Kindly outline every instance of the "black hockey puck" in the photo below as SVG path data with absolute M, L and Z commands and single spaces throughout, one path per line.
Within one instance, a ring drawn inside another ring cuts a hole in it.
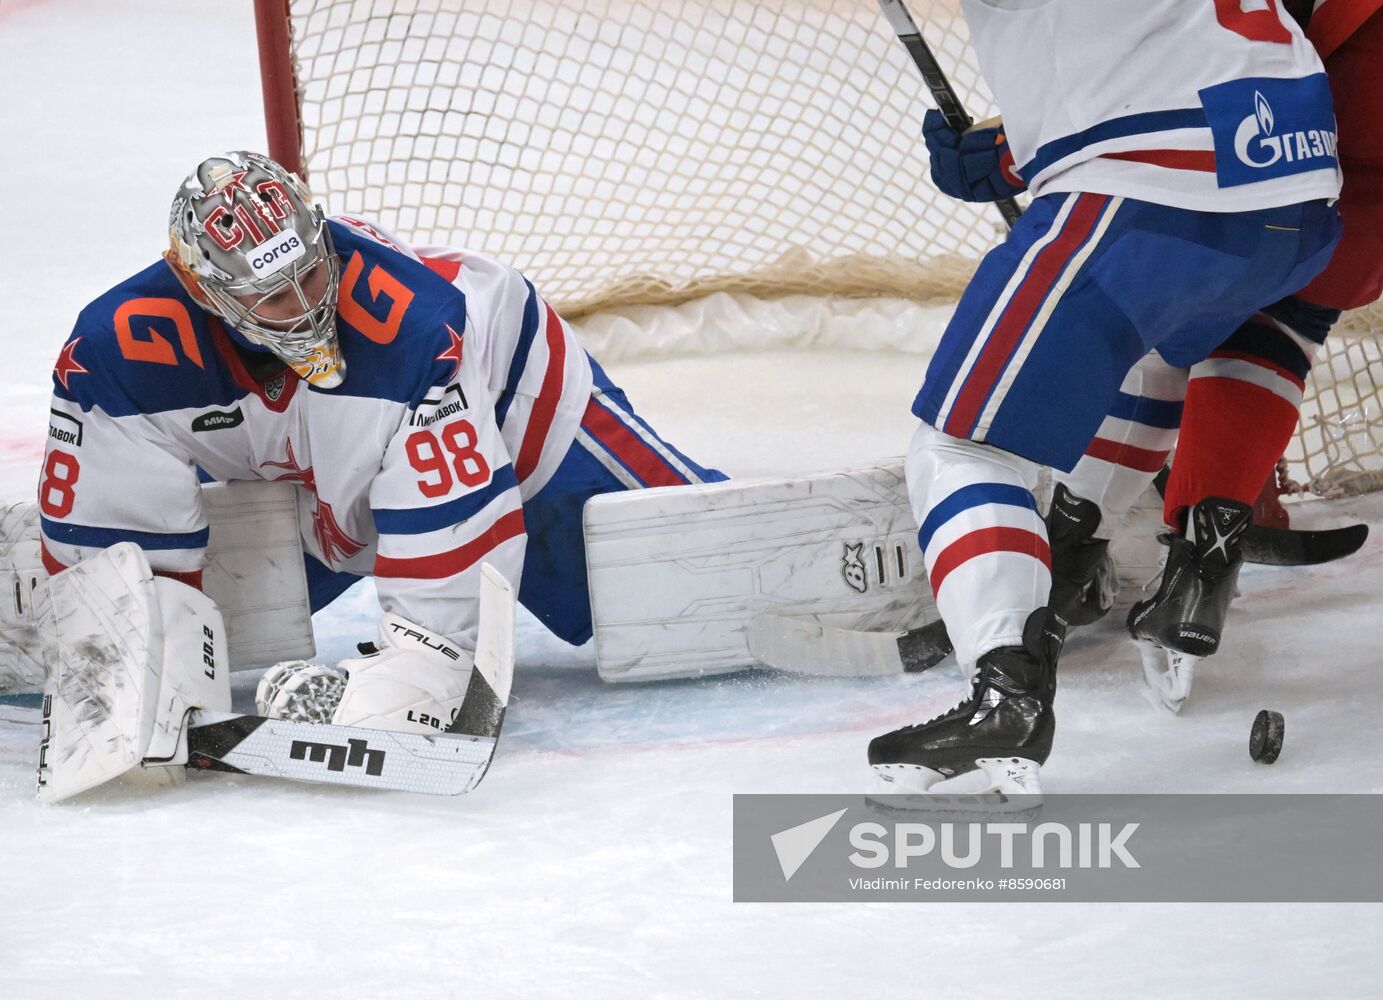
M 1254 761 L 1269 764 L 1275 762 L 1281 751 L 1284 737 L 1285 721 L 1281 713 L 1265 709 L 1257 714 L 1252 727 L 1249 746 L 1250 756 Z

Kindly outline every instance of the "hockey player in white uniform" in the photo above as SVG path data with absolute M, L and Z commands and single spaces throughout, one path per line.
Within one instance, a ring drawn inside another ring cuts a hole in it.
M 987 255 L 952 318 L 912 410 L 921 420 L 907 456 L 908 485 L 929 576 L 958 657 L 973 672 L 971 697 L 942 717 L 880 736 L 869 746 L 869 760 L 888 791 L 934 793 L 983 789 L 1034 791 L 1053 742 L 1056 663 L 1066 625 L 1047 606 L 1052 584 L 1048 532 L 1032 494 L 1040 465 L 1071 470 L 1112 411 L 1124 376 L 1151 350 L 1179 368 L 1203 359 L 1260 308 L 1300 288 L 1326 265 L 1340 230 L 1332 202 L 1340 188 L 1330 90 L 1315 50 L 1273 0 L 1100 0 L 961 0 L 982 69 L 998 100 L 1017 176 L 1026 182 L 1033 203 L 1003 244 Z
M 486 561 L 518 585 L 519 597 L 556 636 L 580 644 L 592 634 L 580 519 L 584 502 L 598 493 L 724 479 L 681 455 L 634 415 L 624 395 L 579 346 L 568 326 L 519 272 L 478 252 L 407 247 L 378 226 L 352 217 L 326 219 L 296 178 L 262 155 L 235 151 L 203 161 L 184 182 L 173 201 L 167 257 L 100 296 L 83 311 L 55 366 L 51 432 L 38 490 L 43 561 L 52 574 L 121 542 L 136 542 L 155 572 L 199 587 L 208 532 L 200 481 L 286 480 L 298 489 L 312 609 L 322 607 L 363 575 L 374 576 L 384 614 L 374 651 L 335 667 L 291 664 L 270 670 L 260 688 L 260 708 L 268 714 L 401 731 L 431 732 L 446 728 L 465 694 L 476 642 L 480 570 Z

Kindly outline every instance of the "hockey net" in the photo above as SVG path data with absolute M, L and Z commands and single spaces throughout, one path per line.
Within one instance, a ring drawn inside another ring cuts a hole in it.
M 936 340 L 939 310 L 955 300 L 982 253 L 1003 237 L 1003 225 L 993 208 L 960 204 L 931 188 L 919 123 L 928 98 L 917 71 L 871 0 L 256 0 L 271 155 L 304 174 L 328 210 L 376 217 L 412 242 L 482 249 L 517 265 L 584 334 L 601 357 L 809 343 L 928 352 Z M 1380 312 L 1346 316 L 1311 379 L 1300 432 L 1288 454 L 1291 478 L 1317 493 L 1339 494 L 1383 487 Z M 977 120 L 995 113 L 954 0 L 911 0 L 913 15 Z M 770 321 L 747 303 L 786 303 L 805 312 Z M 720 299 L 735 319 L 707 322 L 703 305 Z M 695 302 L 695 319 L 678 321 L 679 308 Z M 747 328 L 739 338 L 723 333 L 735 321 Z

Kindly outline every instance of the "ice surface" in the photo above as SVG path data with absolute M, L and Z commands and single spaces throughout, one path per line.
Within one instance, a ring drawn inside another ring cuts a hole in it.
M 569 997 L 1270 997 L 1383 995 L 1380 906 L 1112 905 L 749 905 L 730 902 L 730 796 L 737 792 L 849 791 L 860 787 L 869 736 L 948 707 L 961 686 L 954 669 L 865 683 L 755 675 L 634 687 L 601 686 L 588 649 L 564 648 L 529 620 L 520 629 L 520 666 L 501 750 L 487 782 L 474 795 L 446 800 L 194 774 L 183 790 L 101 792 L 63 807 L 40 808 L 32 797 L 35 714 L 0 705 L 0 998 L 556 996 Z M 170 193 L 196 160 L 220 149 L 263 144 L 249 2 L 6 2 L 0 5 L 0 82 L 4 237 L 0 245 L 0 500 L 30 497 L 42 448 L 49 367 L 80 306 L 160 252 Z M 1227 650 L 1201 669 L 1192 701 L 1179 719 L 1155 713 L 1138 694 L 1138 656 L 1113 625 L 1074 638 L 1063 661 L 1057 748 L 1043 779 L 1052 791 L 1383 791 L 1377 596 L 1383 588 L 1383 500 L 1309 512 L 1310 517 L 1365 517 L 1377 534 L 1357 557 L 1337 566 L 1247 571 Z M 653 424 L 692 455 L 734 474 L 773 474 L 843 465 L 903 452 L 922 360 L 904 355 L 795 352 L 618 365 L 613 373 Z M 365 586 L 318 618 L 324 656 L 339 657 L 373 632 L 373 598 Z M 1287 744 L 1276 766 L 1253 765 L 1246 751 L 1251 720 L 1263 706 L 1286 714 Z M 238 676 L 236 696 L 244 706 L 253 677 Z

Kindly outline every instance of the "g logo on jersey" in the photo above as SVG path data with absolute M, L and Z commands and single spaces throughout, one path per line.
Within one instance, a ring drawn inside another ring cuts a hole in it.
M 1244 119 L 1235 135 L 1235 152 L 1240 160 L 1254 167 L 1267 167 L 1277 162 L 1282 156 L 1281 138 L 1273 135 L 1274 118 L 1271 107 L 1261 93 L 1254 92 L 1255 114 Z M 1267 158 L 1260 160 L 1254 155 L 1265 147 L 1269 154 Z M 1255 148 L 1249 148 L 1252 141 Z
M 1236 80 L 1201 91 L 1202 102 L 1214 138 L 1217 179 L 1221 187 L 1231 187 L 1323 169 L 1333 169 L 1337 166 L 1335 125 L 1329 89 L 1324 73 L 1298 79 L 1257 78 Z

